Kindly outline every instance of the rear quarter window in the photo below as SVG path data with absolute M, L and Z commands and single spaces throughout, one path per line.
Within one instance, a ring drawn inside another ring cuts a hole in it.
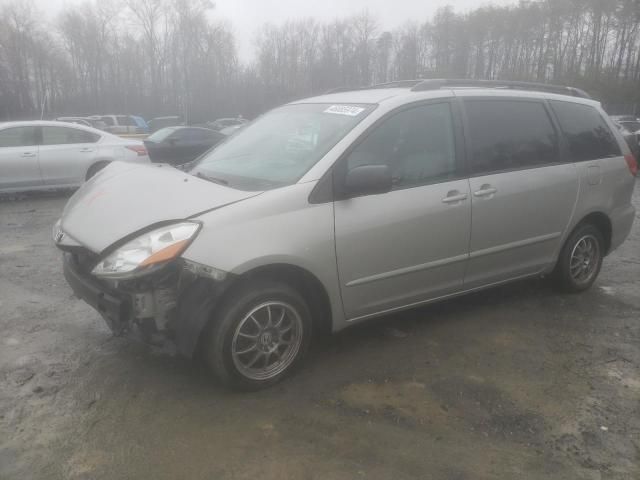
M 558 119 L 560 126 L 568 144 L 569 153 L 571 161 L 587 161 L 602 158 L 621 156 L 622 153 L 616 139 L 608 125 L 597 110 L 589 105 L 552 100 L 550 104 Z
M 42 145 L 55 145 L 72 144 L 95 143 L 102 137 L 96 134 L 82 130 L 64 127 L 48 126 L 44 126 L 42 129 Z

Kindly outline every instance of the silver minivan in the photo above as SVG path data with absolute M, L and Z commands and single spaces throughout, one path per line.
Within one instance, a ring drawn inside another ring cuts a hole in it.
M 136 165 L 114 162 L 91 179 L 71 197 L 54 229 L 54 241 L 64 253 L 64 273 L 75 294 L 99 311 L 115 334 L 132 333 L 152 343 L 170 339 L 182 355 L 202 354 L 217 376 L 236 389 L 258 389 L 275 383 L 297 366 L 315 332 L 340 330 L 363 320 L 523 278 L 548 275 L 567 293 L 588 290 L 599 273 L 604 257 L 620 245 L 629 234 L 635 214 L 631 201 L 637 165 L 626 144 L 598 103 L 577 89 L 518 83 L 425 80 L 337 92 L 294 102 L 270 111 L 182 171 L 166 165 Z

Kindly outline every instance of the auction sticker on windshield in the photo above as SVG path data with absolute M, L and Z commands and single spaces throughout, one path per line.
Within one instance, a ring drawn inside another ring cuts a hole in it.
M 345 105 L 332 105 L 323 112 L 328 113 L 344 115 L 351 116 L 356 116 L 365 110 L 365 108 L 353 106 Z

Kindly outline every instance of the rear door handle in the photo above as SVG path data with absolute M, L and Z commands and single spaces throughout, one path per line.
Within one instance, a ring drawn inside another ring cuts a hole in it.
M 442 202 L 448 204 L 457 203 L 466 200 L 469 196 L 465 193 L 460 193 L 457 191 L 450 191 L 444 199 L 443 197 Z
M 483 185 L 480 190 L 474 192 L 474 196 L 477 197 L 483 197 L 490 196 L 496 193 L 497 189 L 488 185 Z
M 91 148 L 82 148 L 78 151 L 85 153 L 86 152 L 91 152 L 95 151 Z
M 36 153 L 32 152 L 25 152 L 20 155 L 23 157 L 35 157 L 36 155 Z

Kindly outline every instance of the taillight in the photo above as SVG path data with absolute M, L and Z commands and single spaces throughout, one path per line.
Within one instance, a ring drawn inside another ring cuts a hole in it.
M 626 154 L 624 157 L 629 169 L 629 170 L 632 174 L 632 175 L 636 176 L 638 172 L 638 165 L 637 161 L 633 155 L 631 154 Z
M 132 145 L 124 147 L 130 150 L 135 152 L 139 156 L 144 156 L 148 155 L 146 147 L 142 145 Z

